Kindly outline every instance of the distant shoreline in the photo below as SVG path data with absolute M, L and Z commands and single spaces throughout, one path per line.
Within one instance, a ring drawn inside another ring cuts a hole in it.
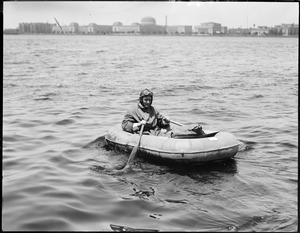
M 166 35 L 158 34 L 160 35 L 154 34 L 141 34 L 143 35 L 137 34 L 59 34 L 39 33 L 21 33 L 23 34 L 15 33 L 3 33 L 3 35 L 17 35 L 15 36 L 24 35 L 37 35 L 37 36 L 41 35 L 60 36 L 144 36 L 154 36 L 159 37 L 157 36 L 164 37 L 247 37 L 262 38 L 266 37 L 285 38 L 299 38 L 299 35 L 289 35 L 285 36 L 281 35 L 266 35 L 262 36 L 254 35 L 246 35 L 232 34 L 212 35 Z

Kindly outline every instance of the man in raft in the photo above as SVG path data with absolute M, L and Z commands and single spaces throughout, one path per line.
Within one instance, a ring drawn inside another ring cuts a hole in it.
M 168 117 L 161 115 L 158 109 L 152 106 L 153 98 L 153 93 L 149 89 L 145 89 L 140 92 L 139 103 L 127 110 L 127 111 L 122 122 L 122 129 L 130 133 L 139 133 L 142 125 L 144 125 L 144 129 L 143 134 L 159 136 L 171 137 L 171 133 L 170 120 Z

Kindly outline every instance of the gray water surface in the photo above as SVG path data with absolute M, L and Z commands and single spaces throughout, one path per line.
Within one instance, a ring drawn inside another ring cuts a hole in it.
M 10 231 L 112 231 L 110 224 L 164 231 L 276 231 L 289 232 L 298 230 L 297 196 L 298 184 L 298 38 L 195 37 L 143 36 L 76 36 L 54 35 L 4 35 L 3 84 L 3 129 L 2 230 Z M 160 164 L 138 157 L 132 171 L 122 174 L 105 173 L 100 167 L 128 160 L 128 154 L 106 150 L 96 143 L 88 148 L 82 148 L 114 127 L 119 127 L 127 107 L 137 103 L 139 92 L 144 88 L 150 88 L 154 93 L 153 104 L 165 115 L 182 124 L 201 124 L 204 129 L 226 131 L 235 135 L 242 145 L 234 159 L 220 163 L 191 167 Z

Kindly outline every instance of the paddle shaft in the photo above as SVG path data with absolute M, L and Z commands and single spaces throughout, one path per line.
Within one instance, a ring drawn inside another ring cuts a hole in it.
M 126 167 L 130 165 L 132 163 L 136 156 L 140 143 L 144 128 L 144 124 L 143 126 L 142 124 L 139 136 L 139 139 L 137 144 L 133 149 L 129 157 Z
M 178 122 L 171 120 L 170 121 L 170 122 L 176 125 L 180 126 L 184 126 L 184 125 Z

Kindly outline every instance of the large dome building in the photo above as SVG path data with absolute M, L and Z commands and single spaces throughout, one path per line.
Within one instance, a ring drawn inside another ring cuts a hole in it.
M 157 25 L 156 24 L 156 20 L 152 17 L 148 16 L 143 18 L 142 17 L 140 29 L 140 34 L 164 34 L 165 32 L 165 28 L 163 26 Z
M 122 23 L 118 22 L 114 22 L 112 27 L 112 31 L 113 33 L 121 35 L 122 34 L 142 34 L 146 35 L 159 34 L 164 34 L 165 32 L 166 31 L 164 26 L 156 25 L 156 20 L 152 17 L 148 16 L 141 19 L 141 23 L 139 23 L 135 22 L 130 25 L 123 25 Z
M 147 17 L 142 18 L 141 23 L 141 25 L 145 26 L 148 25 L 156 25 L 156 20 L 152 17 L 149 16 Z
M 79 24 L 75 22 L 73 22 L 69 25 L 77 28 L 79 28 Z
M 122 26 L 124 25 L 120 22 L 115 22 L 114 21 L 113 26 Z

